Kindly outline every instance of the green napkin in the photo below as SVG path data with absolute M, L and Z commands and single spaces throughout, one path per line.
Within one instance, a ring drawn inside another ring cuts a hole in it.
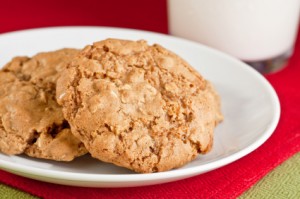
M 35 197 L 29 194 L 18 190 L 10 187 L 3 184 L 0 184 L 0 198 L 3 199 L 35 199 L 38 197 Z
M 248 199 L 252 198 L 255 199 L 257 198 L 262 199 L 267 198 L 267 199 L 271 198 L 282 199 L 300 199 L 300 153 L 298 153 L 277 167 L 271 172 L 266 175 L 266 176 L 238 198 L 241 199 Z

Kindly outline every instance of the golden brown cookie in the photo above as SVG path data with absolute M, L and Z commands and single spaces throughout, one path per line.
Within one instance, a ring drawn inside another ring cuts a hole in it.
M 16 57 L 0 71 L 0 152 L 11 155 L 20 154 L 24 153 L 33 157 L 49 159 L 61 161 L 69 161 L 87 152 L 82 142 L 73 136 L 67 121 L 64 119 L 61 106 L 57 104 L 55 97 L 56 82 L 60 71 L 66 67 L 66 63 L 74 57 L 78 52 L 78 50 L 72 49 L 64 49 L 56 51 L 37 54 L 31 58 L 27 57 Z
M 198 153 L 205 153 L 210 150 L 213 142 L 213 131 L 218 122 L 222 120 L 219 97 L 207 81 L 181 58 L 157 44 L 150 46 L 144 41 L 131 41 L 112 39 L 107 39 L 86 47 L 70 64 L 58 81 L 57 88 L 57 99 L 59 104 L 63 105 L 63 111 L 73 130 L 73 134 L 83 142 L 92 156 L 100 160 L 131 169 L 137 172 L 152 172 L 163 171 L 179 167 L 196 158 Z

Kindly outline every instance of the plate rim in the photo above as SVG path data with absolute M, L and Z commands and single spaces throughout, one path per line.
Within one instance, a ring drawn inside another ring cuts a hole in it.
M 49 27 L 34 28 L 1 33 L 0 37 L 9 37 L 24 33 L 64 30 L 87 29 L 114 31 L 121 31 L 132 32 L 170 38 L 170 39 L 182 41 L 190 45 L 195 45 L 200 46 L 203 50 L 207 51 L 241 66 L 243 66 L 243 70 L 252 75 L 263 84 L 266 89 L 267 89 L 272 100 L 272 106 L 274 109 L 274 115 L 268 128 L 260 137 L 244 148 L 223 158 L 202 165 L 194 166 L 190 168 L 181 168 L 177 170 L 172 170 L 163 172 L 142 174 L 138 173 L 130 174 L 100 174 L 78 173 L 63 171 L 54 171 L 41 168 L 37 168 L 26 165 L 20 165 L 16 163 L 8 162 L 0 159 L 0 168 L 9 172 L 15 171 L 19 173 L 30 174 L 34 172 L 34 176 L 45 177 L 51 179 L 87 182 L 111 182 L 123 182 L 148 181 L 186 176 L 187 175 L 191 176 L 196 174 L 200 174 L 222 167 L 239 159 L 247 155 L 262 145 L 274 132 L 279 122 L 281 112 L 279 99 L 274 88 L 271 85 L 262 75 L 241 61 L 225 53 L 199 43 L 185 39 L 162 33 L 148 31 L 135 29 L 104 26 L 55 26 Z

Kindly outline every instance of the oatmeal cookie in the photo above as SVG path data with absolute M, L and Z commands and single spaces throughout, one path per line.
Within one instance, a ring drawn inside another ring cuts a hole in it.
M 220 99 L 210 84 L 186 62 L 178 56 L 161 46 L 156 44 L 149 46 L 146 41 L 132 41 L 113 39 L 107 39 L 85 47 L 79 54 L 68 66 L 59 79 L 57 86 L 57 102 L 63 106 L 63 111 L 72 128 L 72 133 L 83 142 L 93 157 L 103 161 L 108 162 L 140 172 L 144 173 L 164 171 L 179 167 L 196 158 L 199 153 L 206 153 L 211 149 L 213 141 L 213 131 L 215 127 L 222 119 L 222 115 L 220 111 Z
M 82 142 L 72 135 L 68 122 L 64 119 L 61 106 L 58 105 L 55 98 L 56 92 L 56 82 L 59 76 L 59 72 L 66 67 L 66 62 L 70 60 L 79 52 L 75 49 L 64 49 L 56 51 L 37 54 L 31 58 L 27 57 L 17 57 L 7 64 L 0 70 L 0 152 L 10 155 L 20 154 L 24 153 L 33 157 L 49 159 L 61 161 L 69 161 L 87 152 Z

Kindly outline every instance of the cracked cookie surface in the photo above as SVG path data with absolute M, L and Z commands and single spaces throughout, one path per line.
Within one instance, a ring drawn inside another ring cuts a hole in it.
M 14 57 L 0 72 L 0 152 L 10 155 L 20 154 L 24 153 L 33 157 L 49 159 L 61 161 L 71 161 L 76 157 L 84 154 L 87 152 L 82 142 L 72 135 L 69 125 L 63 116 L 62 109 L 57 103 L 55 97 L 56 84 L 60 71 L 66 67 L 66 63 L 74 57 L 79 51 L 75 49 L 63 49 L 61 50 L 44 53 L 40 53 L 32 57 Z
M 132 41 L 113 39 L 107 39 L 86 47 L 78 55 L 68 66 L 59 79 L 57 86 L 57 102 L 63 106 L 63 111 L 73 130 L 73 134 L 83 142 L 92 156 L 100 160 L 111 163 L 143 173 L 164 171 L 179 167 L 196 158 L 199 153 L 206 153 L 211 149 L 213 141 L 213 131 L 215 127 L 222 119 L 222 115 L 220 111 L 220 99 L 210 84 L 187 63 L 175 54 L 156 44 L 150 46 L 144 41 Z

